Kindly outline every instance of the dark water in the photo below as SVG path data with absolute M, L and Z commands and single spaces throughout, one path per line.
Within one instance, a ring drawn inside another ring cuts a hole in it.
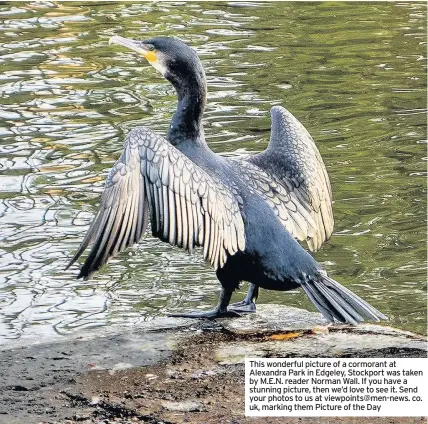
M 89 282 L 75 281 L 76 267 L 64 273 L 63 268 L 80 241 L 96 209 L 106 173 L 120 153 L 124 134 L 140 123 L 164 133 L 175 106 L 174 90 L 143 60 L 137 60 L 133 53 L 106 43 L 113 34 L 143 39 L 158 34 L 177 35 L 198 49 L 208 76 L 209 102 L 204 121 L 207 140 L 215 152 L 229 154 L 263 150 L 269 137 L 269 107 L 282 103 L 304 123 L 314 137 L 325 160 L 332 183 L 336 226 L 333 237 L 316 256 L 330 274 L 390 316 L 392 325 L 425 333 L 426 311 L 426 156 L 426 17 L 425 3 L 181 3 L 144 4 L 102 3 L 17 2 L 0 5 L 0 339 L 47 337 L 113 324 L 132 325 L 165 312 L 215 305 L 219 288 L 214 274 L 198 255 L 190 256 L 150 237 L 114 261 Z M 310 308 L 309 303 L 300 292 L 281 293 L 262 291 L 260 300 Z

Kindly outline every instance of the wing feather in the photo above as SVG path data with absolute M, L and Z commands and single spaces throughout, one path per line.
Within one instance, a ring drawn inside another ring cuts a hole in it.
M 182 219 L 181 200 L 180 195 L 179 193 L 175 193 L 175 208 L 177 224 L 176 227 L 176 242 L 177 246 L 182 247 L 183 244 L 182 239 Z
M 194 242 L 194 228 L 193 213 L 191 205 L 192 205 L 191 202 L 187 201 L 185 207 L 186 205 L 187 219 L 187 226 L 188 224 L 187 233 L 187 243 L 184 247 L 191 252 L 193 250 Z
M 162 189 L 163 209 L 163 213 L 164 217 L 163 222 L 163 226 L 162 239 L 164 239 L 165 240 L 168 236 L 168 231 L 170 224 L 169 207 L 168 188 L 166 185 L 162 185 Z
M 169 236 L 168 240 L 171 245 L 175 245 L 176 241 L 176 227 L 177 223 L 176 220 L 175 207 L 176 209 L 175 200 L 175 196 L 173 191 L 169 190 L 168 192 L 169 208 L 170 219 Z
M 204 218 L 205 216 L 204 228 L 205 226 L 204 237 L 204 246 L 203 253 L 204 259 L 208 259 L 208 254 L 212 255 L 212 248 L 213 244 L 208 242 L 209 239 L 210 241 L 211 233 L 211 220 L 208 213 L 205 213 Z
M 281 184 L 277 185 L 273 176 L 269 174 L 262 169 L 248 161 L 244 160 L 236 160 L 236 166 L 240 168 L 240 174 L 245 180 L 249 187 L 256 193 L 263 197 L 267 203 L 271 206 L 278 218 L 290 234 L 300 240 L 304 240 L 308 237 L 314 237 L 317 232 L 317 225 L 310 211 L 301 204 L 293 192 L 288 192 L 286 187 Z

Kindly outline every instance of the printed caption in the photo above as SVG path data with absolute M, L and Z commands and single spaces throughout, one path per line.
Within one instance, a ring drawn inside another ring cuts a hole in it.
M 428 358 L 348 358 L 344 359 L 326 358 L 311 359 L 307 358 L 245 358 L 245 416 L 296 416 L 300 417 L 321 416 L 425 416 L 428 403 L 428 393 L 426 381 L 428 374 Z

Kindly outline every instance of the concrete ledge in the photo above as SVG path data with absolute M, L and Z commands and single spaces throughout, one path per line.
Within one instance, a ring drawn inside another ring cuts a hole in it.
M 0 389 L 0 423 L 69 423 L 78 421 L 84 423 L 110 422 L 193 423 L 280 423 L 282 419 L 246 419 L 243 415 L 243 363 L 245 356 L 303 357 L 427 357 L 427 339 L 423 336 L 379 325 L 366 324 L 356 327 L 340 325 L 335 326 L 327 325 L 320 314 L 277 305 L 259 305 L 257 313 L 234 319 L 200 320 L 162 318 L 143 323 L 137 327 L 123 327 L 100 330 L 54 342 L 25 345 L 21 342 L 10 343 L 0 354 L 0 374 L 2 378 Z M 379 423 L 392 423 L 409 422 L 390 418 L 384 420 L 371 418 L 368 422 Z M 347 418 L 329 419 L 329 423 L 350 422 Z M 321 422 L 316 418 L 306 418 L 304 423 Z M 288 419 L 287 423 L 298 423 L 298 419 Z

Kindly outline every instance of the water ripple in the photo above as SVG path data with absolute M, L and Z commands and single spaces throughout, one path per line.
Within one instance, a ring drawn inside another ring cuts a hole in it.
M 331 177 L 335 201 L 336 230 L 332 238 L 315 256 L 335 278 L 350 286 L 393 318 L 392 324 L 416 331 L 425 331 L 425 226 L 426 120 L 425 5 L 421 3 L 377 3 L 363 4 L 238 2 L 197 4 L 189 2 L 87 4 L 40 2 L 0 5 L 2 40 L 0 46 L 0 100 L 0 345 L 12 338 L 55 338 L 92 327 L 111 325 L 133 325 L 169 311 L 212 307 L 220 290 L 214 274 L 197 254 L 190 256 L 151 237 L 124 254 L 87 282 L 75 280 L 76 268 L 63 271 L 95 214 L 106 173 L 120 153 L 123 136 L 137 125 L 146 125 L 164 134 L 176 104 L 174 89 L 132 52 L 107 45 L 108 38 L 117 33 L 139 39 L 160 35 L 178 35 L 197 49 L 206 70 L 209 94 L 204 124 L 207 139 L 214 151 L 229 156 L 263 150 L 269 138 L 269 108 L 277 103 L 286 106 L 309 128 L 319 146 Z M 280 293 L 263 291 L 261 301 L 308 307 L 308 302 L 300 292 Z

